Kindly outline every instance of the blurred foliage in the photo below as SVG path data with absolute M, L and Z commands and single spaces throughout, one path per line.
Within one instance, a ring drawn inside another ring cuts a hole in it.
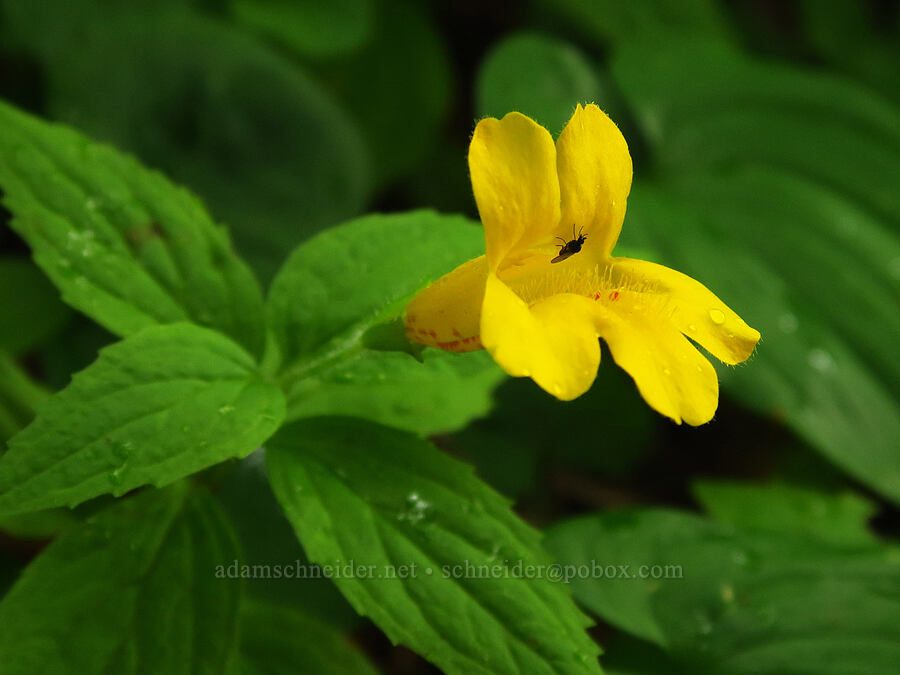
M 0 231 L 0 436 L 4 443 L 31 421 L 49 393 L 62 389 L 116 337 L 69 309 L 59 298 L 125 336 L 149 315 L 163 322 L 184 315 L 211 324 L 209 279 L 221 270 L 184 241 L 163 252 L 126 235 L 162 202 L 182 204 L 178 232 L 188 226 L 228 260 L 230 245 L 215 223 L 227 225 L 237 253 L 261 281 L 276 320 L 262 367 L 299 366 L 288 409 L 291 419 L 344 412 L 434 438 L 439 447 L 475 465 L 477 473 L 549 532 L 547 546 L 562 563 L 681 564 L 684 579 L 574 582 L 575 597 L 597 620 L 608 674 L 897 672 L 900 606 L 896 536 L 900 531 L 900 366 L 895 353 L 900 327 L 900 8 L 896 1 L 536 0 L 527 3 L 388 0 L 0 0 L 0 98 L 123 150 L 197 193 L 210 212 L 150 171 L 134 177 L 132 160 L 99 148 L 82 165 L 66 131 L 41 129 L 23 144 L 21 118 L 5 113 L 0 130 L 6 203 L 15 204 L 21 241 L 5 224 Z M 482 239 L 465 218 L 412 211 L 423 207 L 475 216 L 464 157 L 475 120 L 521 109 L 558 134 L 578 101 L 596 101 L 621 126 L 634 156 L 635 180 L 619 249 L 681 269 L 707 285 L 764 335 L 753 360 L 737 368 L 719 367 L 723 398 L 716 421 L 702 429 L 676 428 L 650 411 L 606 351 L 592 392 L 564 405 L 521 380 L 504 382 L 486 355 L 412 354 L 391 325 L 410 293 L 480 249 Z M 157 575 L 227 554 L 247 563 L 308 561 L 270 487 L 258 453 L 201 474 L 214 496 L 177 487 L 117 506 L 5 516 L 0 522 L 0 590 L 5 591 L 45 539 L 62 532 L 0 606 L 4 655 L 17 654 L 30 627 L 93 646 L 93 655 L 109 650 L 111 635 L 125 645 L 169 643 L 173 634 L 137 633 L 111 619 L 143 603 L 156 618 L 170 606 L 195 605 L 226 634 L 244 621 L 235 672 L 285 672 L 298 663 L 325 663 L 335 672 L 359 672 L 368 666 L 344 642 L 351 629 L 386 673 L 425 670 L 372 635 L 329 581 L 292 584 L 249 579 L 239 614 L 213 588 L 164 586 Z M 431 448 L 414 442 L 384 491 L 400 490 L 390 503 L 342 485 L 341 470 L 387 480 L 358 448 L 329 455 L 324 437 L 312 469 L 358 517 L 346 529 L 393 512 Z M 70 227 L 100 231 L 97 253 L 120 265 L 103 279 L 59 273 Z M 248 272 L 237 271 L 241 311 L 219 326 L 257 355 L 262 353 L 261 294 Z M 143 307 L 134 322 L 112 323 L 78 276 Z M 66 181 L 84 168 L 95 180 L 63 201 L 43 200 L 35 184 Z M 181 295 L 165 273 L 167 255 L 186 259 L 205 283 Z M 86 600 L 102 580 L 85 563 L 101 564 L 123 591 L 100 610 Z M 93 192 L 125 194 L 130 208 L 87 214 Z M 22 213 L 59 215 L 58 238 L 39 236 Z M 300 538 L 322 560 L 334 554 L 305 529 Z M 128 550 L 164 551 L 158 570 Z M 55 612 L 37 617 L 28 607 L 35 597 Z M 48 650 L 32 670 L 52 667 L 56 653 Z M 468 603 L 465 588 L 451 588 L 453 602 Z M 371 211 L 402 211 L 404 215 L 356 217 Z M 452 470 L 444 478 L 477 490 Z M 87 608 L 108 623 L 82 621 Z M 223 659 L 218 637 L 207 653 Z M 503 623 L 490 615 L 486 632 Z

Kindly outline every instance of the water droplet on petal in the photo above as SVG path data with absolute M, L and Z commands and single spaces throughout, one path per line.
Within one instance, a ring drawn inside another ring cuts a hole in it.
M 666 376 L 671 376 L 672 374 L 671 370 L 669 368 L 665 368 L 664 367 L 663 372 Z
M 723 312 L 717 309 L 710 309 L 708 313 L 710 319 L 714 324 L 718 325 L 722 325 L 725 321 L 725 316 Z
M 697 328 L 695 324 L 689 324 L 688 329 L 688 330 L 692 332 L 696 332 Z

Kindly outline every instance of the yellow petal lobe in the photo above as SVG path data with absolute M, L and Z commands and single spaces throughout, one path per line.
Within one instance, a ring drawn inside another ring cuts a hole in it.
M 639 290 L 639 295 L 647 297 L 660 297 L 665 299 L 667 317 L 677 329 L 701 345 L 714 356 L 725 363 L 732 365 L 745 361 L 751 354 L 760 338 L 759 332 L 749 326 L 732 310 L 702 284 L 686 275 L 661 265 L 645 261 L 625 258 L 614 258 L 613 263 L 613 276 L 621 285 Z
M 485 293 L 485 285 L 487 277 L 487 261 L 485 256 L 480 256 L 461 265 L 417 294 L 406 307 L 405 326 L 407 337 L 412 341 L 450 351 L 462 352 L 482 349 L 480 334 L 481 309 Z
M 695 426 L 703 424 L 712 419 L 718 404 L 718 385 L 717 374 L 708 360 L 672 325 L 662 321 L 656 316 L 633 311 L 622 313 L 598 302 L 596 306 L 597 326 L 601 336 L 607 343 L 615 362 L 632 377 L 645 401 L 657 411 L 678 423 L 682 421 Z
M 553 232 L 564 237 L 571 236 L 571 225 L 575 225 L 576 232 L 582 228 L 588 236 L 588 243 L 597 249 L 601 257 L 608 256 L 618 238 L 624 219 L 627 198 L 631 188 L 633 168 L 627 143 L 615 123 L 595 104 L 579 106 L 557 140 L 557 164 L 561 195 L 561 232 Z
M 541 300 L 530 307 L 495 275 L 491 274 L 487 280 L 482 311 L 481 340 L 498 364 L 510 375 L 518 377 L 529 376 L 546 391 L 561 400 L 572 400 L 587 391 L 595 378 L 600 360 L 600 348 L 590 299 L 570 294 L 555 295 Z
M 560 197 L 556 163 L 556 149 L 548 131 L 526 116 L 513 111 L 499 120 L 492 118 L 482 119 L 476 127 L 469 148 L 468 160 L 474 194 L 485 231 L 486 253 L 490 269 L 496 271 L 508 255 L 529 247 L 534 243 L 552 238 L 552 232 L 559 221 Z

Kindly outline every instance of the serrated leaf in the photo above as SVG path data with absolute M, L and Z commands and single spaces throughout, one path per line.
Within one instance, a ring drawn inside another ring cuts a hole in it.
M 877 509 L 872 502 L 852 492 L 830 494 L 809 488 L 783 483 L 762 484 L 749 482 L 701 480 L 692 485 L 692 493 L 716 521 L 743 529 L 769 531 L 780 533 L 795 533 L 801 536 L 816 536 L 835 544 L 857 545 L 875 542 L 876 538 L 867 528 L 867 522 Z
M 483 232 L 466 218 L 418 211 L 401 214 L 364 216 L 320 234 L 294 251 L 272 284 L 268 299 L 269 319 L 283 358 L 291 418 L 323 414 L 353 414 L 414 431 L 431 432 L 456 428 L 488 409 L 490 392 L 503 376 L 484 354 L 442 354 L 426 352 L 422 364 L 406 353 L 366 349 L 366 334 L 376 326 L 397 318 L 417 291 L 461 263 L 483 253 Z
M 555 135 L 561 131 L 572 115 L 577 103 L 591 102 L 606 97 L 601 95 L 602 86 L 596 69 L 579 50 L 565 42 L 539 34 L 517 33 L 494 46 L 479 68 L 476 85 L 476 106 L 480 115 L 501 118 L 510 111 L 519 111 L 531 117 Z
M 284 399 L 279 389 L 256 374 L 254 362 L 244 350 L 220 334 L 188 324 L 151 327 L 102 350 L 97 361 L 73 378 L 72 384 L 39 407 L 36 420 L 9 442 L 9 450 L 0 460 L 0 514 L 77 504 L 108 492 L 119 495 L 147 483 L 162 486 L 228 458 L 245 456 L 257 448 L 276 430 L 284 415 Z
M 586 620 L 573 606 L 564 586 L 544 578 L 528 579 L 526 569 L 547 571 L 548 560 L 541 551 L 537 533 L 512 514 L 508 502 L 474 477 L 469 468 L 440 453 L 415 436 L 351 418 L 318 418 L 286 426 L 267 446 L 267 461 L 273 488 L 311 559 L 322 565 L 370 566 L 371 574 L 353 573 L 334 580 L 358 612 L 369 616 L 395 642 L 406 644 L 448 672 L 483 673 L 598 673 L 597 648 L 584 631 Z M 476 579 L 480 565 L 496 568 L 496 578 L 489 572 Z M 476 571 L 466 572 L 467 562 Z
M 356 124 L 302 66 L 208 11 L 209 2 L 114 2 L 94 0 L 46 0 L 37 13 L 29 0 L 3 0 L 7 19 L 23 43 L 22 52 L 35 55 L 47 74 L 47 114 L 129 151 L 199 193 L 215 215 L 231 226 L 238 249 L 267 281 L 290 249 L 317 230 L 360 213 L 369 193 L 369 157 Z
M 91 142 L 70 128 L 49 124 L 0 102 L 0 186 L 4 193 L 3 203 L 13 214 L 12 227 L 30 244 L 36 261 L 59 289 L 64 300 L 118 335 L 127 336 L 147 326 L 189 320 L 223 331 L 255 354 L 260 354 L 264 340 L 262 293 L 248 268 L 235 255 L 226 231 L 214 225 L 201 204 L 192 195 L 112 148 Z
M 0 604 L 0 673 L 14 675 L 40 673 L 118 675 L 133 673 L 222 673 L 236 641 L 240 583 L 215 578 L 215 567 L 238 557 L 234 536 L 214 501 L 204 492 L 187 492 L 184 483 L 159 492 L 151 490 L 116 504 L 59 537 L 29 566 Z
M 421 362 L 406 353 L 365 350 L 325 371 L 303 379 L 291 391 L 291 402 L 288 412 L 289 419 L 327 415 L 351 415 L 421 434 L 454 431 L 491 409 L 493 389 L 506 377 L 487 353 L 458 354 L 426 349 Z
M 374 675 L 378 672 L 365 658 L 359 650 L 354 648 L 346 637 L 333 628 L 297 609 L 290 609 L 273 604 L 254 601 L 245 603 L 241 613 L 242 631 L 238 658 L 228 675 L 277 675 L 308 672 L 324 675 Z
M 409 299 L 429 282 L 450 271 L 457 265 L 484 252 L 483 232 L 475 223 L 461 216 L 443 215 L 424 210 L 390 215 L 374 214 L 350 221 L 320 234 L 296 249 L 290 256 L 272 283 L 267 300 L 268 314 L 285 363 L 290 364 L 300 360 L 317 360 L 351 342 L 355 342 L 372 326 L 400 315 Z
M 900 607 L 900 550 L 872 543 L 858 547 L 834 546 L 816 537 L 734 530 L 682 512 L 643 510 L 588 516 L 553 526 L 544 542 L 563 564 L 591 566 L 595 561 L 617 565 L 629 564 L 631 574 L 638 575 L 642 566 L 659 570 L 658 578 L 578 578 L 571 583 L 576 598 L 597 615 L 626 630 L 661 644 L 689 672 L 713 672 L 725 675 L 780 675 L 787 672 L 803 675 L 893 672 L 900 661 L 900 629 L 896 620 Z M 679 566 L 681 576 L 666 575 L 666 566 Z
M 216 494 L 238 536 L 243 554 L 241 565 L 279 565 L 284 568 L 309 564 L 293 530 L 271 489 L 265 469 L 262 451 L 257 451 L 240 462 L 230 463 L 228 474 L 220 484 Z M 331 581 L 325 578 L 308 578 L 299 583 L 294 583 L 289 579 L 263 575 L 252 575 L 244 581 L 246 594 L 266 602 L 272 602 L 301 609 L 305 613 L 338 628 L 350 630 L 362 621 L 336 589 Z

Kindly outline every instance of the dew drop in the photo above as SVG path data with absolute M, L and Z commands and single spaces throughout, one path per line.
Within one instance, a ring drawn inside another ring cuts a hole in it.
M 416 525 L 430 515 L 431 511 L 431 504 L 423 499 L 417 492 L 411 492 L 406 498 L 405 509 L 397 514 L 397 520 L 409 522 L 412 525 Z
M 666 376 L 671 376 L 672 374 L 671 370 L 669 368 L 665 368 L 664 367 L 663 372 Z
M 823 373 L 830 371 L 834 367 L 834 362 L 830 354 L 822 348 L 814 348 L 809 353 L 807 357 L 808 363 L 813 369 Z
M 789 334 L 795 333 L 799 326 L 799 322 L 796 316 L 790 312 L 786 312 L 781 314 L 778 320 L 779 329 L 784 333 Z
M 696 332 L 697 328 L 695 324 L 689 324 L 688 329 L 692 332 Z
M 234 411 L 235 407 L 232 405 L 224 405 L 218 409 L 218 412 L 222 415 L 226 415 Z
M 708 312 L 709 317 L 712 322 L 717 325 L 722 325 L 725 321 L 725 316 L 723 312 L 717 309 L 710 309 Z

